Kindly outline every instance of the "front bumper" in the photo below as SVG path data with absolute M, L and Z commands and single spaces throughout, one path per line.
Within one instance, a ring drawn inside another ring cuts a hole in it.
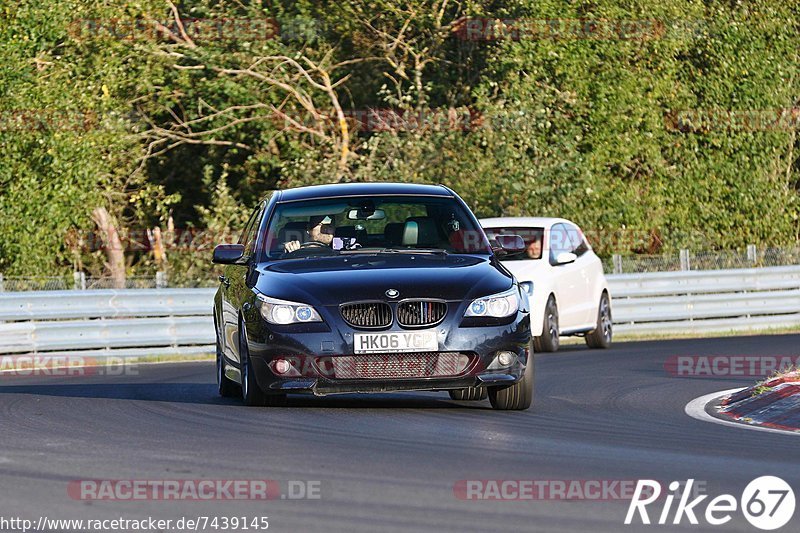
M 439 353 L 458 353 L 470 356 L 470 362 L 463 370 L 453 375 L 428 377 L 414 376 L 341 379 L 325 365 L 316 363 L 321 360 L 331 361 L 336 358 L 354 358 L 353 335 L 364 331 L 353 329 L 344 324 L 331 328 L 324 324 L 306 325 L 297 327 L 271 326 L 256 316 L 247 325 L 248 346 L 254 374 L 259 385 L 264 391 L 312 393 L 316 395 L 361 392 L 418 391 L 436 391 L 458 389 L 474 386 L 510 385 L 521 379 L 530 355 L 530 321 L 527 313 L 519 312 L 511 323 L 502 325 L 465 327 L 447 320 L 435 327 L 438 337 Z M 274 371 L 274 361 L 281 358 L 304 362 L 300 375 L 280 376 Z M 499 351 L 513 352 L 516 356 L 512 364 L 504 368 L 488 369 Z M 383 331 L 408 331 L 395 326 Z

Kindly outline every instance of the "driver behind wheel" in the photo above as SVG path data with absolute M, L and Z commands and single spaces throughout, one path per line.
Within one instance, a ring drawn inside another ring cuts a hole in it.
M 310 216 L 307 228 L 307 232 L 309 239 L 305 244 L 313 242 L 319 243 L 326 246 L 330 246 L 333 240 L 335 229 L 333 222 L 333 217 L 324 215 L 320 216 Z M 287 254 L 293 252 L 301 248 L 301 242 L 296 240 L 284 242 L 284 250 Z

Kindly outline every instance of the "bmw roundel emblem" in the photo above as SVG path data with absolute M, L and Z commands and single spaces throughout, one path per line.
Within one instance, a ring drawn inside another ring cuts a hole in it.
M 385 293 L 387 297 L 391 298 L 395 298 L 399 295 L 399 291 L 396 289 L 391 288 L 393 289 L 387 289 Z

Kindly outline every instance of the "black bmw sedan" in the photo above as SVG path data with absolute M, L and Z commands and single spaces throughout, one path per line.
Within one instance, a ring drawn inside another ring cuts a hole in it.
M 534 369 L 527 293 L 498 260 L 504 253 L 520 253 L 525 246 L 518 236 L 502 236 L 502 241 L 488 241 L 474 215 L 456 193 L 444 186 L 382 183 L 357 183 L 315 186 L 279 191 L 255 208 L 237 244 L 218 245 L 214 251 L 213 262 L 226 265 L 214 303 L 217 350 L 217 381 L 221 396 L 242 396 L 246 405 L 282 405 L 288 393 L 332 394 L 337 393 L 422 390 L 447 391 L 456 401 L 489 399 L 494 409 L 517 410 L 530 408 L 533 395 Z

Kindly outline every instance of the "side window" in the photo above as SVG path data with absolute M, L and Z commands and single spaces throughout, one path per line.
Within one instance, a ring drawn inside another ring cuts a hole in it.
M 549 233 L 550 251 L 550 260 L 551 264 L 555 264 L 555 259 L 560 253 L 572 251 L 572 246 L 567 228 L 561 222 L 552 226 Z
M 245 248 L 245 256 L 251 255 L 255 241 L 255 235 L 257 231 L 257 222 L 259 218 L 259 214 L 261 210 L 260 206 L 254 210 L 241 235 L 239 240 L 239 244 L 243 244 Z
M 255 248 L 258 243 L 258 233 L 265 210 L 260 206 L 255 213 L 253 224 L 249 229 L 248 238 L 248 242 L 245 247 L 245 255 L 250 256 L 256 251 Z
M 589 251 L 589 241 L 586 240 L 586 234 L 585 236 L 579 227 L 575 227 L 575 237 L 577 240 L 577 245 L 575 248 L 575 254 L 579 257 Z
M 567 228 L 569 235 L 572 248 L 572 253 L 574 253 L 579 257 L 588 251 L 589 247 L 585 237 L 580 229 L 573 225 L 569 224 L 568 223 Z

